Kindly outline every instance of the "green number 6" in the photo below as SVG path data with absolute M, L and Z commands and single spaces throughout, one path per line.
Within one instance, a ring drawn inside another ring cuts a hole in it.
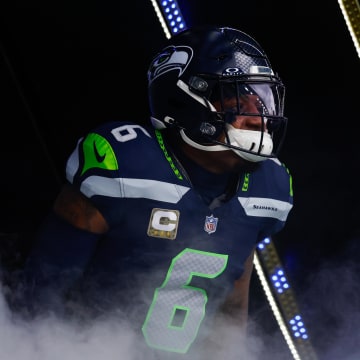
M 200 251 L 187 248 L 177 255 L 172 261 L 165 280 L 161 286 L 155 290 L 153 300 L 142 328 L 143 334 L 148 345 L 154 348 L 181 353 L 186 353 L 196 337 L 201 323 L 205 315 L 205 309 L 207 301 L 207 295 L 204 289 L 199 288 L 188 285 L 191 281 L 193 276 L 197 276 L 207 278 L 215 278 L 223 272 L 227 264 L 228 256 L 226 255 Z

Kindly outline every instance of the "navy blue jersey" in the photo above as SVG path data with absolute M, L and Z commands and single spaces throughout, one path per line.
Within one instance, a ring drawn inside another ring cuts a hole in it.
M 239 186 L 234 196 L 226 202 L 219 202 L 220 206 L 210 206 L 202 199 L 164 143 L 161 132 L 132 123 L 122 122 L 112 122 L 99 127 L 80 140 L 76 148 L 68 160 L 66 170 L 66 179 L 88 197 L 105 218 L 110 230 L 100 239 L 94 256 L 89 263 L 81 290 L 84 298 L 100 307 L 112 306 L 134 317 L 133 323 L 141 329 L 147 345 L 153 348 L 182 354 L 187 353 L 210 317 L 232 290 L 234 281 L 242 275 L 244 263 L 258 242 L 282 229 L 292 205 L 291 178 L 286 168 L 276 158 L 263 161 L 255 172 L 241 174 Z

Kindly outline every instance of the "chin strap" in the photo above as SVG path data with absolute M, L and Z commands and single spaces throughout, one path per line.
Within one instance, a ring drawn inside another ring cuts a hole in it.
M 232 125 L 228 124 L 226 125 L 228 137 L 230 141 L 230 144 L 234 146 L 232 149 L 234 152 L 246 160 L 253 162 L 257 162 L 265 160 L 267 157 L 271 156 L 273 148 L 273 142 L 270 134 L 266 132 L 249 130 L 239 129 L 234 128 Z
M 260 162 L 272 157 L 271 153 L 273 148 L 273 143 L 270 134 L 259 131 L 236 129 L 228 124 L 227 127 L 228 128 L 227 132 L 230 143 L 225 145 L 215 140 L 210 140 L 217 145 L 203 145 L 193 141 L 185 134 L 184 130 L 180 130 L 180 134 L 183 141 L 193 147 L 204 151 L 208 151 L 212 152 L 217 151 L 226 151 L 231 150 L 244 159 L 251 162 Z M 259 150 L 261 144 L 261 149 Z
M 219 143 L 218 145 L 203 145 L 195 142 L 188 137 L 185 133 L 183 129 L 180 130 L 180 135 L 183 141 L 187 143 L 189 145 L 195 148 L 205 151 L 211 151 L 209 152 L 218 151 L 224 151 L 229 150 L 229 147 L 224 146 Z

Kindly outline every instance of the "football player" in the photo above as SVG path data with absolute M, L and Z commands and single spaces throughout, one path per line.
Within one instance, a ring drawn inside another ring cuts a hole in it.
M 137 122 L 117 121 L 99 126 L 79 140 L 66 165 L 66 182 L 41 230 L 23 271 L 27 303 L 34 313 L 63 309 L 69 314 L 90 316 L 106 314 L 127 318 L 140 336 L 143 345 L 157 352 L 160 358 L 196 358 L 192 355 L 216 329 L 221 313 L 225 316 L 221 324 L 242 327 L 246 325 L 254 251 L 259 242 L 281 230 L 293 205 L 292 182 L 288 169 L 278 158 L 288 122 L 284 114 L 285 86 L 272 67 L 266 54 L 254 38 L 239 30 L 226 27 L 203 27 L 186 30 L 172 37 L 161 51 L 153 58 L 148 71 L 148 89 L 151 123 L 143 125 Z

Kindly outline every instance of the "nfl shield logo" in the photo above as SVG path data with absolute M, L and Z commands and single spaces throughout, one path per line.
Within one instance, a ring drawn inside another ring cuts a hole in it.
M 213 233 L 216 231 L 218 220 L 218 218 L 216 218 L 212 215 L 210 216 L 206 216 L 206 218 L 204 226 L 204 230 L 209 234 Z

